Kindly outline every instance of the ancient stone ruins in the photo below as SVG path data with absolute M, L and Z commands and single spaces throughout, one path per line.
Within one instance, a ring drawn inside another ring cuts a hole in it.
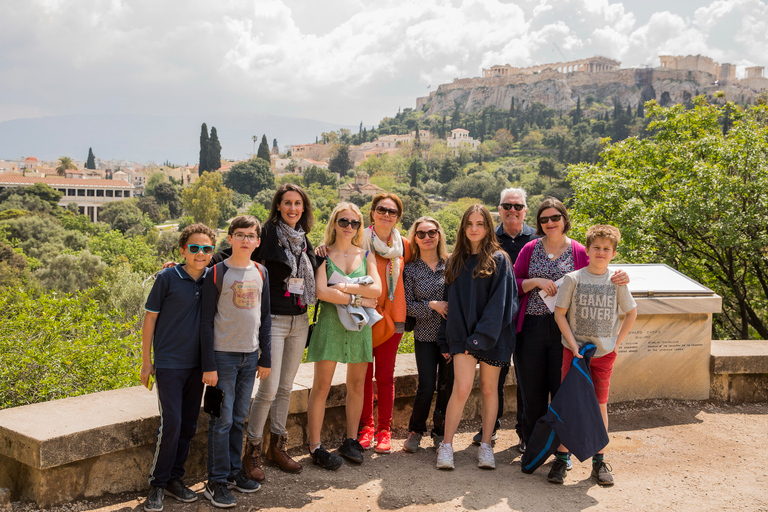
M 660 65 L 656 67 L 634 68 L 621 68 L 619 61 L 600 56 L 574 61 L 552 63 L 520 68 L 508 65 L 496 65 L 483 70 L 483 77 L 455 79 L 452 83 L 441 85 L 426 97 L 417 98 L 416 108 L 425 110 L 427 114 L 450 113 L 458 106 L 465 112 L 476 111 L 488 107 L 507 109 L 514 103 L 516 108 L 525 109 L 533 103 L 540 103 L 560 111 L 568 111 L 574 108 L 579 97 L 583 101 L 590 97 L 593 101 L 612 109 L 614 104 L 636 107 L 639 103 L 653 99 L 664 105 L 686 102 L 700 94 L 712 96 L 719 91 L 723 92 L 727 100 L 742 104 L 753 103 L 757 94 L 768 90 L 768 78 L 764 74 L 764 66 L 747 67 L 745 78 L 736 78 L 736 66 L 730 63 L 718 63 L 705 56 L 666 56 L 660 56 Z M 594 116 L 603 111 L 594 108 Z

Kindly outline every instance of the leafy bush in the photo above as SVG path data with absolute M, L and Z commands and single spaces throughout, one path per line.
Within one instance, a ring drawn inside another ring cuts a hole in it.
M 61 254 L 52 260 L 49 265 L 37 271 L 37 276 L 43 286 L 47 289 L 54 290 L 65 293 L 72 293 L 79 290 L 84 290 L 96 285 L 106 269 L 106 265 L 99 256 L 93 255 L 87 251 L 83 251 L 77 255 L 69 254 Z
M 0 409 L 129 386 L 137 383 L 141 357 L 139 332 L 131 332 L 129 323 L 117 321 L 100 310 L 98 303 L 87 295 L 64 295 L 49 293 L 36 297 L 25 291 L 7 291 L 0 295 Z

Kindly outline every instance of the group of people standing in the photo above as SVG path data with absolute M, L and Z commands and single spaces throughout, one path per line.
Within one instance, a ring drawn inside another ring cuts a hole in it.
M 202 370 L 189 375 L 211 386 L 222 386 L 222 365 L 234 368 L 226 382 L 221 416 L 209 420 L 209 480 L 204 494 L 215 506 L 230 507 L 237 503 L 229 489 L 253 493 L 265 479 L 264 460 L 269 460 L 285 471 L 300 472 L 303 467 L 287 453 L 287 420 L 292 386 L 306 345 L 308 362 L 314 362 L 314 380 L 308 403 L 308 447 L 313 463 L 330 470 L 338 469 L 345 459 L 356 464 L 364 463 L 363 451 L 391 452 L 395 358 L 409 316 L 412 322 L 419 381 L 404 451 L 416 452 L 425 434 L 433 393 L 438 392 L 431 435 L 437 448 L 437 468 L 453 469 L 453 442 L 479 363 L 483 426 L 476 436 L 479 468 L 496 468 L 492 446 L 503 413 L 504 383 L 514 356 L 518 386 L 517 430 L 523 452 L 535 424 L 559 388 L 564 351 L 560 329 L 542 295 L 556 296 L 558 279 L 587 265 L 585 249 L 566 235 L 571 224 L 562 202 L 547 197 L 538 209 L 535 228 L 525 225 L 526 195 L 522 189 L 503 190 L 498 208 L 502 223 L 495 230 L 489 209 L 476 203 L 463 213 L 452 255 L 447 253 L 445 232 L 437 219 L 427 216 L 416 219 L 406 236 L 395 227 L 403 214 L 403 203 L 396 194 L 380 193 L 372 200 L 368 227 L 357 205 L 340 202 L 330 215 L 322 243 L 315 249 L 307 237 L 314 223 L 311 201 L 301 186 L 286 182 L 277 189 L 263 230 L 254 217 L 231 224 L 228 238 L 232 247 L 214 255 L 210 229 L 182 235 L 179 246 L 188 264 L 160 272 L 158 284 L 180 277 L 195 284 L 195 297 L 186 306 L 191 312 L 202 299 Z M 161 418 L 156 455 L 149 480 L 154 489 L 144 506 L 150 512 L 162 510 L 163 492 L 183 501 L 198 499 L 180 480 L 194 427 L 189 413 L 165 418 L 166 410 L 179 409 L 164 402 L 162 390 L 169 385 L 158 378 Z M 346 363 L 346 436 L 335 454 L 320 442 L 326 402 L 337 363 Z M 146 384 L 151 374 L 161 375 L 158 356 L 166 350 L 162 335 L 145 323 L 142 381 Z M 238 335 L 245 327 L 258 331 L 257 342 L 226 349 L 221 338 Z M 161 308 L 161 290 L 153 291 L 146 306 L 154 321 L 168 308 Z M 232 326 L 246 308 L 260 306 L 259 321 Z M 183 403 L 199 402 L 203 384 L 195 384 Z M 186 423 L 172 441 L 162 434 L 176 424 Z M 310 334 L 307 307 L 315 304 L 316 321 Z M 247 405 L 256 376 L 261 379 L 249 412 Z M 261 440 L 268 417 L 270 421 L 269 446 Z M 244 419 L 248 416 L 245 450 L 241 457 Z M 625 285 L 626 274 L 618 272 L 612 281 Z M 151 342 L 155 355 L 154 367 L 148 356 Z M 232 361 L 224 357 L 229 351 L 238 354 Z M 238 259 L 250 252 L 247 263 Z

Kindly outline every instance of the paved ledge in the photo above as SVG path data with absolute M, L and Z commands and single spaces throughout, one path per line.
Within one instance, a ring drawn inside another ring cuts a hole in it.
M 711 362 L 710 397 L 715 400 L 730 402 L 760 402 L 768 400 L 768 340 L 713 340 L 711 347 Z
M 768 374 L 768 340 L 713 340 L 711 347 L 711 370 L 713 374 Z
M 12 499 L 34 500 L 42 507 L 65 503 L 77 498 L 145 489 L 147 485 L 147 472 L 153 455 L 158 417 L 156 394 L 139 386 L 9 409 L 0 411 L 0 488 L 9 488 Z M 768 401 L 768 341 L 712 341 L 710 387 L 712 399 L 733 402 Z M 287 428 L 292 449 L 306 444 L 306 408 L 313 377 L 313 364 L 303 364 L 294 383 Z M 413 354 L 398 355 L 395 375 L 396 395 L 392 428 L 406 428 L 417 383 L 417 372 Z M 338 365 L 329 396 L 323 435 L 324 442 L 334 447 L 344 436 L 345 365 Z M 205 475 L 207 416 L 201 412 L 187 467 L 189 476 L 202 479 Z M 474 419 L 480 416 L 480 401 L 477 383 L 465 408 L 464 419 Z M 516 410 L 514 372 L 509 373 L 504 410 L 510 415 Z

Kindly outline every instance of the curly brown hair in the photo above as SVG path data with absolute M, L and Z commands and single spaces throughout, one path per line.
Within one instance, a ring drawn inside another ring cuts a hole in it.
M 216 245 L 216 234 L 211 228 L 204 224 L 200 223 L 196 223 L 188 226 L 181 232 L 179 239 L 179 247 L 181 248 L 187 245 L 189 238 L 194 234 L 200 233 L 209 237 L 211 241 L 211 245 Z

